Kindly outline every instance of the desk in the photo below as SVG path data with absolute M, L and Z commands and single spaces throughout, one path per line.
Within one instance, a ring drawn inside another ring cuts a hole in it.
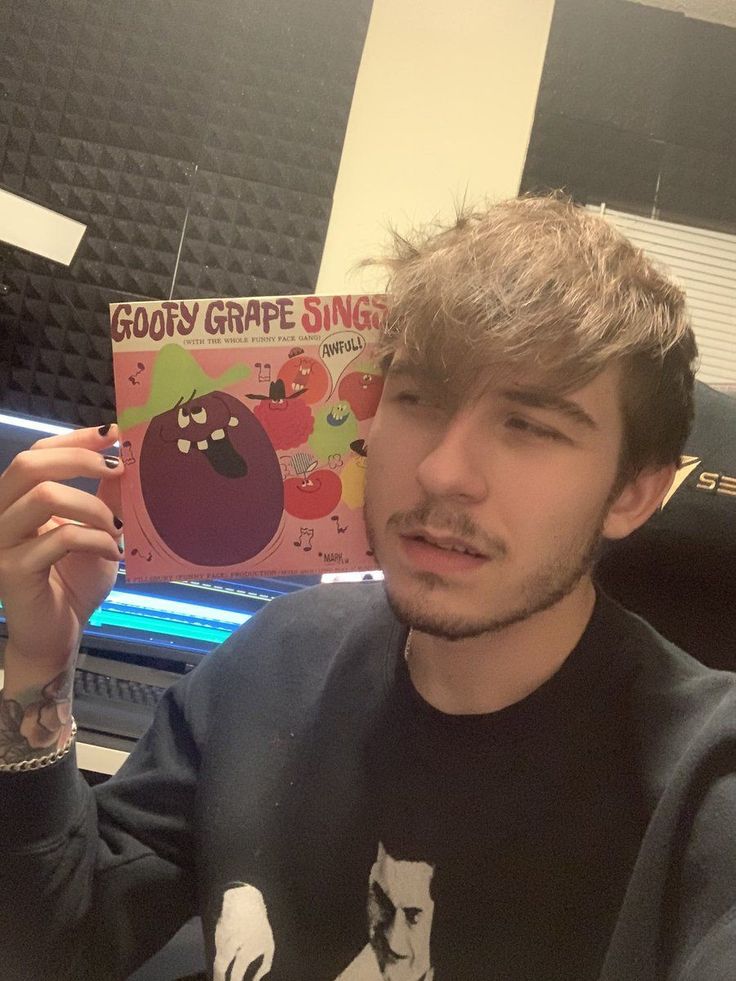
M 77 738 L 76 754 L 79 768 L 91 772 L 110 775 L 115 774 L 127 757 L 128 753 L 120 750 L 102 747 L 84 742 L 82 736 Z M 0 687 L 4 682 L 4 672 L 0 667 Z

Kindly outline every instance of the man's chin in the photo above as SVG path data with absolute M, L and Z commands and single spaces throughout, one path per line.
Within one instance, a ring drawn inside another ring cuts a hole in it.
M 406 596 L 387 578 L 384 583 L 388 603 L 397 619 L 407 626 L 419 632 L 448 641 L 458 641 L 498 633 L 525 621 L 552 608 L 569 596 L 581 581 L 584 572 L 580 571 L 568 580 L 556 583 L 547 583 L 543 587 L 531 590 L 519 598 L 518 605 L 505 608 L 485 609 L 480 613 L 452 608 L 453 598 L 440 596 L 430 590 L 426 596 Z
M 402 596 L 400 591 L 384 580 L 384 586 L 388 602 L 396 618 L 402 623 L 415 630 L 445 640 L 454 641 L 477 637 L 494 630 L 495 621 L 486 614 L 481 618 L 449 609 L 436 598 L 433 603 L 431 593 L 429 599 L 423 599 Z

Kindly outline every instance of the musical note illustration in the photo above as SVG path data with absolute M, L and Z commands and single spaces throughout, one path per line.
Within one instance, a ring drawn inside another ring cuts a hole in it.
M 141 383 L 137 381 L 137 376 L 145 370 L 145 366 L 142 362 L 138 362 L 137 369 L 135 373 L 129 376 L 129 382 L 134 385 L 138 385 Z
M 122 444 L 121 453 L 121 458 L 124 465 L 133 465 L 136 461 L 131 448 L 131 440 L 124 440 Z
M 293 542 L 294 546 L 297 547 L 302 548 L 304 552 L 308 552 L 312 550 L 312 542 L 314 535 L 314 529 L 307 527 L 300 527 L 299 532 L 299 540 Z

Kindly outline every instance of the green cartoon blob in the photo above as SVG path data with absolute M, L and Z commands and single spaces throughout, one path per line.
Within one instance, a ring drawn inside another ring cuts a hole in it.
M 144 405 L 127 408 L 120 413 L 118 420 L 120 427 L 124 430 L 151 419 L 167 411 L 181 402 L 190 400 L 194 393 L 201 397 L 247 378 L 252 371 L 247 364 L 236 364 L 217 377 L 210 376 L 200 366 L 193 354 L 180 345 L 172 343 L 161 348 L 154 362 L 151 387 L 149 399 Z
M 324 407 L 316 413 L 314 428 L 312 434 L 308 440 L 308 445 L 319 459 L 326 460 L 330 456 L 336 454 L 348 454 L 350 443 L 358 437 L 358 424 L 349 404 L 343 401 Z

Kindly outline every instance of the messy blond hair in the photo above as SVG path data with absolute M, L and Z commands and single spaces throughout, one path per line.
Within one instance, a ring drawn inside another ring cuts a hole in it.
M 400 348 L 441 383 L 465 393 L 504 371 L 523 371 L 532 382 L 560 395 L 581 388 L 608 366 L 619 362 L 623 368 L 622 404 L 625 434 L 618 471 L 623 482 L 647 467 L 678 462 L 692 422 L 694 365 L 698 352 L 681 289 L 660 272 L 646 256 L 603 219 L 579 207 L 561 194 L 542 197 L 524 197 L 495 204 L 483 211 L 460 213 L 452 227 L 423 229 L 409 236 L 394 235 L 392 254 L 379 260 L 388 268 L 389 313 L 379 352 L 386 365 Z

